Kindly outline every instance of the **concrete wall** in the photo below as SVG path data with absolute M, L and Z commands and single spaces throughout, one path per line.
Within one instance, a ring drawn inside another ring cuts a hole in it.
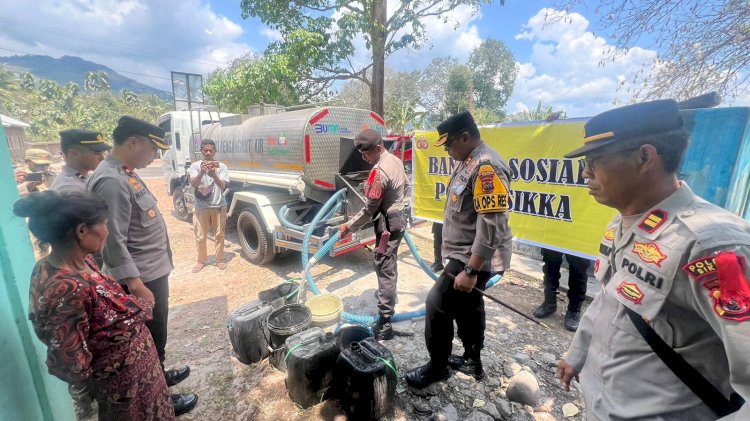
M 0 357 L 0 420 L 40 420 L 71 421 L 75 419 L 66 384 L 46 372 L 46 349 L 36 337 L 28 318 L 28 305 L 30 274 L 35 262 L 28 231 L 24 219 L 13 216 L 12 205 L 18 198 L 8 145 L 3 129 L 0 125 L 0 192 L 4 198 L 0 207 Z

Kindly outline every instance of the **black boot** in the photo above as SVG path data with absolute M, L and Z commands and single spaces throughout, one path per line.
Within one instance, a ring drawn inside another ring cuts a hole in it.
M 565 315 L 564 324 L 565 329 L 572 332 L 576 331 L 579 325 L 581 314 L 581 303 L 569 303 L 568 308 Z
M 420 389 L 424 388 L 436 382 L 448 379 L 451 375 L 450 367 L 446 366 L 441 368 L 433 367 L 430 362 L 407 373 L 405 376 L 406 381 L 409 386 Z
M 479 381 L 486 377 L 480 357 L 473 358 L 465 354 L 463 356 L 451 355 L 448 360 L 448 365 L 453 369 L 473 377 Z
M 374 333 L 376 340 L 381 341 L 388 340 L 392 339 L 394 335 L 392 326 L 390 322 L 386 322 L 381 324 L 380 323 L 375 326 Z
M 533 316 L 537 318 L 545 318 L 555 313 L 557 309 L 556 291 L 545 291 L 545 297 L 544 301 L 538 308 L 533 311 Z

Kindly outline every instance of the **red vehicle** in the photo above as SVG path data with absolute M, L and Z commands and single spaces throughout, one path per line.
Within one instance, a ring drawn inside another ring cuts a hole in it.
M 392 134 L 385 138 L 386 146 L 390 152 L 400 159 L 401 159 L 404 164 L 405 172 L 410 175 L 412 171 L 412 136 Z

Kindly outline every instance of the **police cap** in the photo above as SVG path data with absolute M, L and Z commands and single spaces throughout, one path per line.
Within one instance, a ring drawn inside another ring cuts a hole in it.
M 355 138 L 354 141 L 355 148 L 360 151 L 366 151 L 374 149 L 376 146 L 382 142 L 382 138 L 379 132 L 373 129 L 363 129 Z
M 113 138 L 118 139 L 125 139 L 131 136 L 141 136 L 149 138 L 156 146 L 163 150 L 167 150 L 171 148 L 164 142 L 165 131 L 161 128 L 157 126 L 136 118 L 128 116 L 123 116 L 118 120 L 118 124 L 113 133 Z
M 467 131 L 471 134 L 476 134 L 479 132 L 476 124 L 470 112 L 466 111 L 452 116 L 447 119 L 438 125 L 437 128 L 439 138 L 435 144 L 435 146 L 443 146 L 447 141 L 449 135 Z
M 98 152 L 103 152 L 112 149 L 110 145 L 106 143 L 101 133 L 96 131 L 77 129 L 70 129 L 59 132 L 61 140 L 61 145 L 64 152 L 70 147 L 75 146 L 83 146 Z
M 566 154 L 565 158 L 573 158 L 583 156 L 611 145 L 617 145 L 626 140 L 651 135 L 659 134 L 682 129 L 683 123 L 676 100 L 666 99 L 635 104 L 609 110 L 592 117 L 584 126 L 583 146 Z

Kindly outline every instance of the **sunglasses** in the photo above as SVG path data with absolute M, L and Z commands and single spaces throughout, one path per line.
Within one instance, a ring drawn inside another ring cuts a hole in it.
M 637 146 L 626 149 L 593 156 L 588 156 L 584 157 L 583 164 L 583 169 L 592 172 L 596 169 L 596 162 L 606 157 L 610 157 L 614 155 L 635 150 L 640 149 L 641 145 Z

